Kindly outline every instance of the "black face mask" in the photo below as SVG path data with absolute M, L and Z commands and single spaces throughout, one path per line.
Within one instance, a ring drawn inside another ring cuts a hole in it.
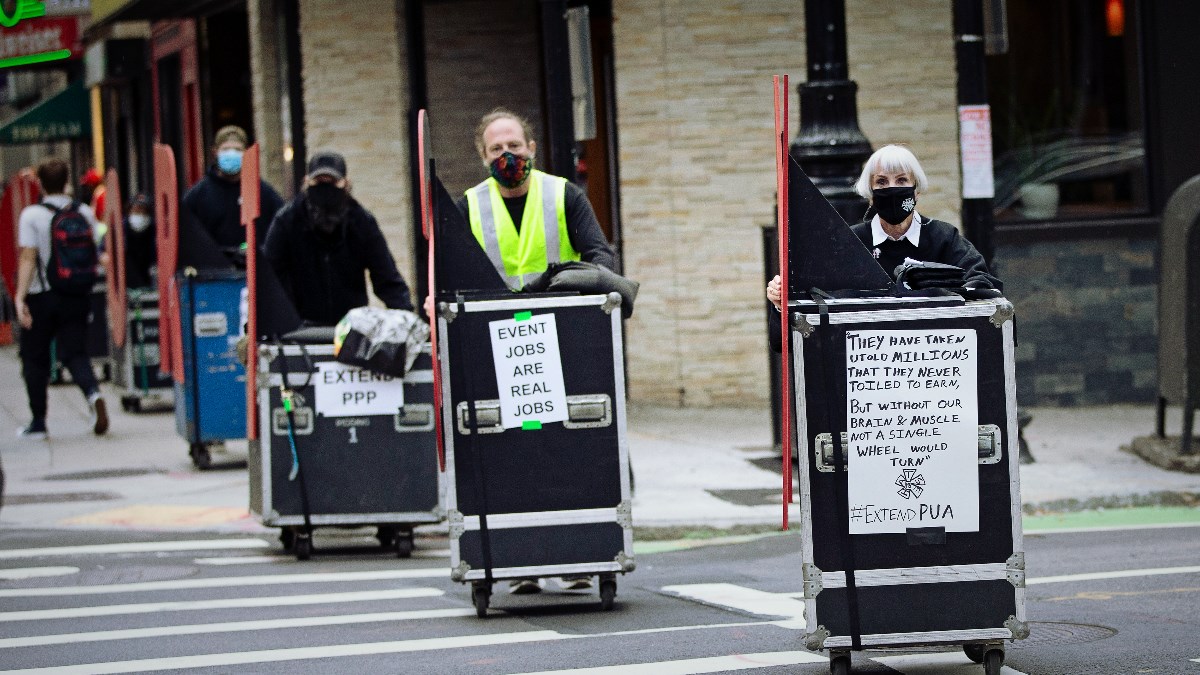
M 317 183 L 307 188 L 306 192 L 309 214 L 314 226 L 319 230 L 326 233 L 333 232 L 344 219 L 349 204 L 349 195 L 342 189 L 331 183 Z
M 893 187 L 876 189 L 872 191 L 872 203 L 882 220 L 892 225 L 899 225 L 915 211 L 916 202 L 915 193 L 915 187 L 909 186 L 899 186 Z

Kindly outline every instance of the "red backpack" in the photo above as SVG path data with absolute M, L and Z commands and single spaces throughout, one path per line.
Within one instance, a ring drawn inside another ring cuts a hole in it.
M 90 293 L 97 280 L 96 268 L 98 263 L 98 252 L 90 222 L 79 210 L 80 203 L 73 201 L 61 210 L 46 202 L 41 204 L 53 212 L 50 227 L 50 256 L 43 275 L 43 281 L 48 288 L 62 294 L 80 296 Z

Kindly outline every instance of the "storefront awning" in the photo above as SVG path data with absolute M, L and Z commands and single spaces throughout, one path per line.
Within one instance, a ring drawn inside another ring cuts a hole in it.
M 0 128 L 0 144 L 8 145 L 89 138 L 91 134 L 91 119 L 89 97 L 81 81 L 76 81 L 61 92 L 30 109 Z
M 91 0 L 91 25 L 88 30 L 88 34 L 94 34 L 100 27 L 119 21 L 132 21 L 165 19 L 201 16 L 230 7 L 244 4 L 244 0 Z

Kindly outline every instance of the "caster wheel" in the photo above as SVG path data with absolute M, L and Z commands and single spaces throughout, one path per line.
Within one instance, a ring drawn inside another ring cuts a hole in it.
M 123 410 L 127 412 L 131 412 L 133 408 L 133 401 L 132 397 L 124 396 L 120 398 L 121 405 Z
M 392 548 L 396 544 L 397 532 L 395 528 L 388 526 L 379 526 L 376 534 L 376 538 L 379 542 L 381 548 L 386 549 Z
M 311 535 L 306 533 L 298 533 L 295 535 L 294 552 L 297 560 L 304 561 L 309 560 L 312 554 L 313 546 Z
M 851 672 L 851 657 L 847 655 L 832 657 L 830 663 L 830 671 L 832 675 L 849 675 Z
M 986 645 L 978 644 L 963 644 L 963 650 L 966 656 L 973 662 L 979 664 L 983 663 L 986 650 Z
M 140 413 L 142 410 L 141 402 L 140 399 L 134 398 L 130 403 L 128 410 L 129 412 Z
M 411 531 L 398 533 L 395 537 L 395 549 L 398 558 L 410 558 L 415 548 L 413 535 Z
M 482 618 L 486 618 L 491 594 L 489 586 L 483 585 L 478 585 L 472 587 L 472 602 L 476 611 L 477 617 Z
M 108 382 L 112 382 L 113 373 L 113 369 L 110 363 L 103 364 L 101 369 L 102 375 L 102 381 Z
M 1000 675 L 1004 662 L 1004 650 L 993 648 L 987 651 L 984 656 L 983 661 L 985 675 Z
M 296 533 L 287 527 L 281 530 L 279 538 L 285 552 L 291 552 L 294 550 L 296 539 Z
M 602 611 L 611 611 L 614 606 L 617 589 L 617 584 L 615 580 L 611 579 L 604 579 L 600 581 L 599 590 Z
M 211 452 L 207 444 L 201 443 L 193 443 L 190 447 L 190 454 L 193 464 L 197 469 L 204 470 L 211 468 L 212 464 L 212 459 Z

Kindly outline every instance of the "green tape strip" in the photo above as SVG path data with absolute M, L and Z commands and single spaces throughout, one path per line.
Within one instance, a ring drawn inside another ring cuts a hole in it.
M 522 422 L 522 430 L 538 430 L 542 429 L 542 423 L 537 420 L 526 420 Z
M 519 312 L 514 314 L 514 320 L 519 322 L 524 321 L 530 320 L 532 317 L 532 311 L 526 311 L 524 312 Z

